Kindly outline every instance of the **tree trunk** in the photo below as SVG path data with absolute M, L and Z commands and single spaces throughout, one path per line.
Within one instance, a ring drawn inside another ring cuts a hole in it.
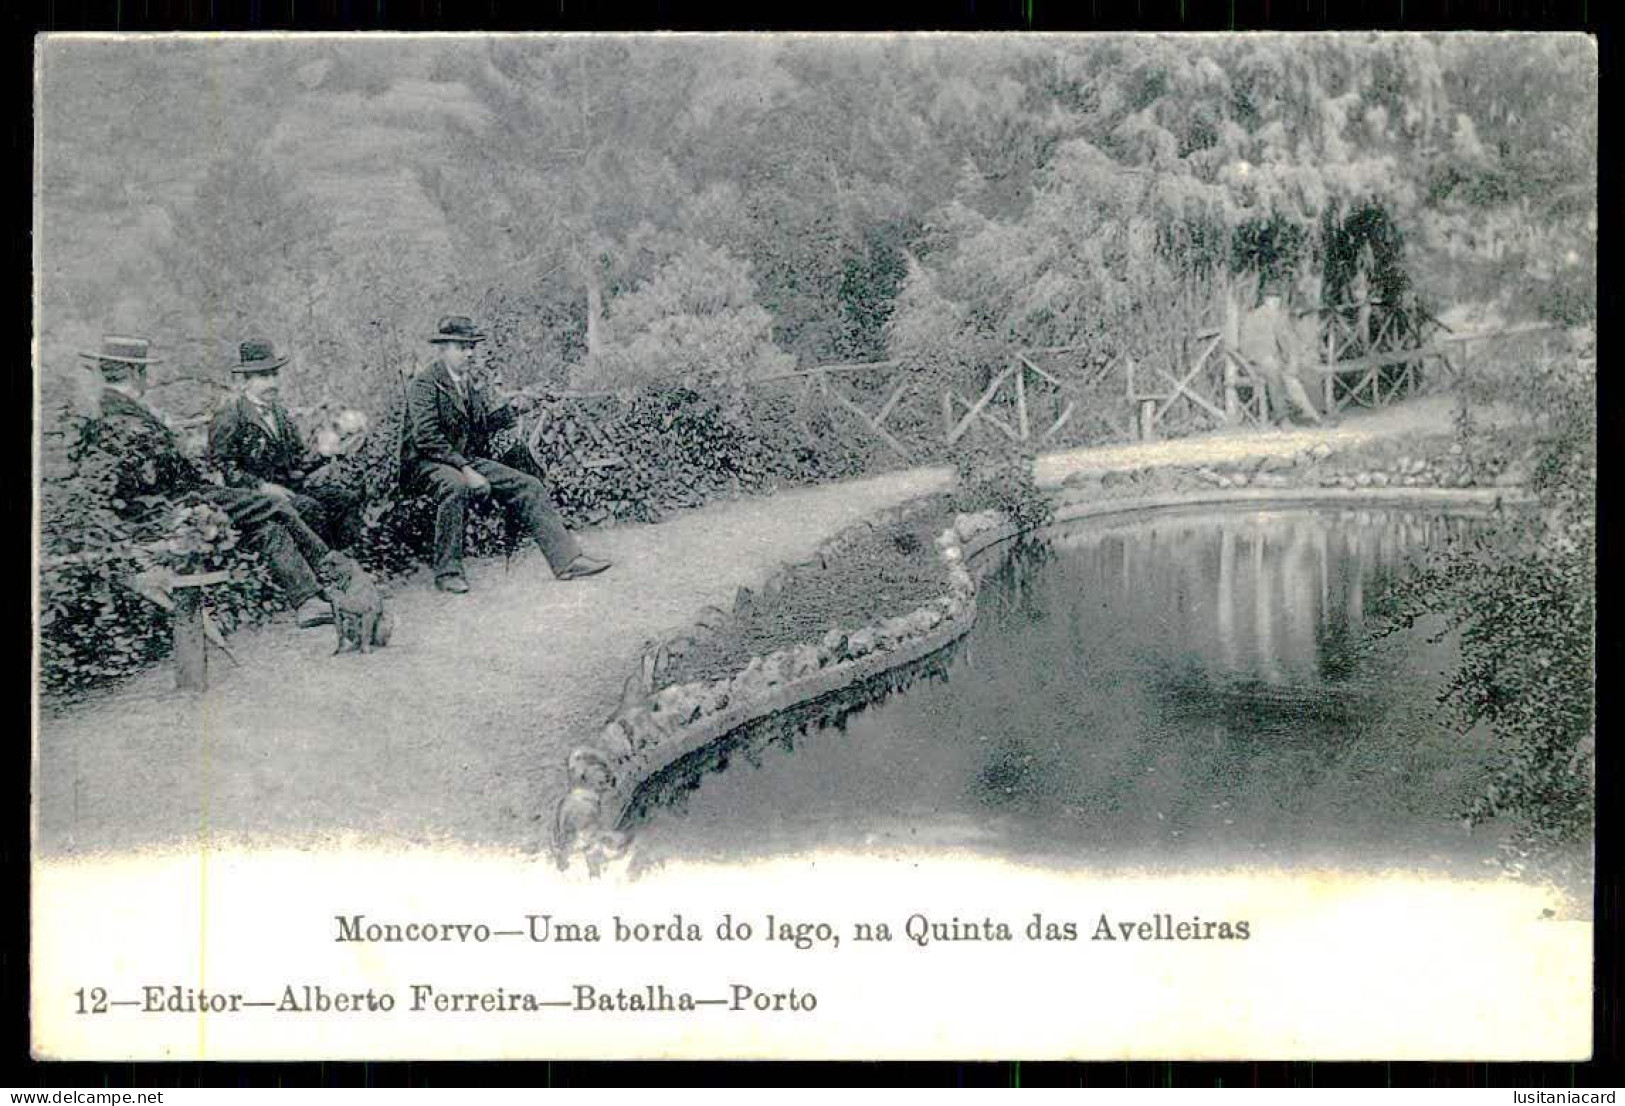
M 207 688 L 206 645 L 201 589 L 196 587 L 184 587 L 175 589 L 174 599 L 175 607 L 172 626 L 173 654 L 176 666 L 176 687 L 185 690 L 203 690 Z
M 1238 283 L 1233 277 L 1223 283 L 1223 314 L 1221 322 L 1221 357 L 1225 418 L 1228 425 L 1240 425 L 1242 413 L 1238 389 L 1239 381 L 1236 362 L 1231 354 L 1239 349 L 1239 331 L 1241 312 Z

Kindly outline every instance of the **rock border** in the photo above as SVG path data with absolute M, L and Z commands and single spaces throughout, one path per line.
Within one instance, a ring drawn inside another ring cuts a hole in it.
M 669 658 L 666 644 L 649 649 L 626 685 L 621 703 L 595 737 L 572 748 L 565 762 L 571 788 L 556 806 L 553 828 L 553 853 L 561 868 L 583 853 L 591 869 L 623 850 L 628 840 L 620 826 L 639 788 L 663 769 L 744 726 L 937 653 L 968 634 L 976 618 L 976 580 L 993 566 L 968 564 L 981 553 L 1017 535 L 1020 529 L 996 511 L 959 515 L 934 541 L 937 556 L 946 576 L 944 593 L 909 614 L 880 620 L 851 631 L 832 629 L 817 643 L 805 643 L 753 658 L 746 668 L 725 679 L 670 686 L 655 692 L 653 684 Z M 852 536 L 898 519 L 901 512 L 894 508 L 846 528 L 821 544 L 811 564 L 826 565 Z M 790 564 L 771 573 L 762 587 L 765 596 L 775 592 Z M 707 606 L 695 618 L 696 627 L 712 624 L 725 612 Z M 750 589 L 741 587 L 734 603 L 737 612 L 754 601 Z
M 1210 460 L 1165 460 L 1137 469 L 1105 469 L 1081 468 L 1044 486 L 1070 489 L 1105 487 L 1133 483 L 1137 474 L 1150 471 L 1174 473 L 1213 488 L 1292 488 L 1315 487 L 1330 489 L 1444 488 L 1449 489 L 1497 487 L 1516 489 L 1527 484 L 1537 458 L 1533 446 L 1512 455 L 1471 456 L 1459 440 L 1439 449 L 1437 442 L 1416 442 L 1406 449 L 1390 441 L 1375 439 L 1335 448 L 1325 440 L 1297 449 L 1259 448 L 1237 456 Z
M 1491 510 L 1499 505 L 1525 507 L 1538 502 L 1534 496 L 1520 488 L 1493 488 L 1371 487 L 1357 488 L 1298 486 L 1219 489 L 1168 493 L 1133 498 L 1069 500 L 1061 496 L 1050 525 L 1127 513 L 1152 512 L 1204 506 L 1229 506 L 1251 504 L 1273 507 L 1325 506 L 1398 507 L 1476 507 Z

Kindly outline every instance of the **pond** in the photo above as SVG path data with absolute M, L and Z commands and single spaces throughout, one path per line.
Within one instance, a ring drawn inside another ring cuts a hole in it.
M 1244 865 L 1446 869 L 1481 876 L 1496 850 L 1492 833 L 1467 833 L 1459 812 L 1485 781 L 1490 749 L 1483 737 L 1456 735 L 1438 720 L 1435 700 L 1456 649 L 1423 629 L 1380 637 L 1369 632 L 1383 585 L 1426 549 L 1467 534 L 1471 518 L 1397 509 L 1233 509 L 1159 513 L 1057 529 L 1044 546 L 1019 552 L 983 581 L 976 626 L 956 650 L 912 674 L 901 695 L 854 691 L 862 701 L 816 705 L 680 764 L 646 786 L 628 821 L 638 832 L 640 867 L 669 858 L 744 859 L 836 848 L 873 854 L 893 849 L 970 850 L 1028 861 L 1092 867 L 1185 868 Z

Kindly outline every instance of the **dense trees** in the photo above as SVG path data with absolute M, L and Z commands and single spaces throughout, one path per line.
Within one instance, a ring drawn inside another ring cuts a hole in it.
M 184 356 L 218 364 L 245 325 L 274 331 L 314 368 L 298 390 L 368 389 L 387 363 L 414 356 L 413 336 L 453 304 L 488 314 L 515 377 L 606 388 L 692 371 L 693 357 L 671 355 L 659 336 L 693 335 L 719 377 L 739 377 L 771 364 L 947 356 L 969 364 L 1000 343 L 1153 340 L 1203 312 L 1215 278 L 1239 270 L 1322 273 L 1336 296 L 1364 244 L 1375 250 L 1378 282 L 1408 281 L 1436 303 L 1501 299 L 1500 312 L 1578 319 L 1594 309 L 1596 51 L 1581 37 L 1032 38 L 631 38 L 301 42 L 49 43 L 43 72 L 42 249 L 47 363 L 106 325 L 158 330 L 214 346 Z M 700 304 L 682 283 L 717 280 L 718 301 Z

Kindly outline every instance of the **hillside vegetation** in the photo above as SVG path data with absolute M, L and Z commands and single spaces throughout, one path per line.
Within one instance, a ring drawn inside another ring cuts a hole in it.
M 252 328 L 297 354 L 293 399 L 371 404 L 394 371 L 422 355 L 424 331 L 445 311 L 477 312 L 496 332 L 493 354 L 511 381 L 593 389 L 702 377 L 736 381 L 797 366 L 895 356 L 924 371 L 978 364 L 1009 343 L 1153 342 L 1205 312 L 1214 286 L 1239 272 L 1309 278 L 1327 301 L 1341 294 L 1359 244 L 1376 248 L 1378 294 L 1414 293 L 1433 306 L 1489 301 L 1500 316 L 1581 320 L 1594 310 L 1597 98 L 1595 44 L 1581 37 L 834 37 L 49 40 L 41 47 L 39 240 L 43 366 L 50 381 L 74 380 L 72 353 L 109 329 L 151 333 L 185 372 L 223 377 L 236 340 Z

